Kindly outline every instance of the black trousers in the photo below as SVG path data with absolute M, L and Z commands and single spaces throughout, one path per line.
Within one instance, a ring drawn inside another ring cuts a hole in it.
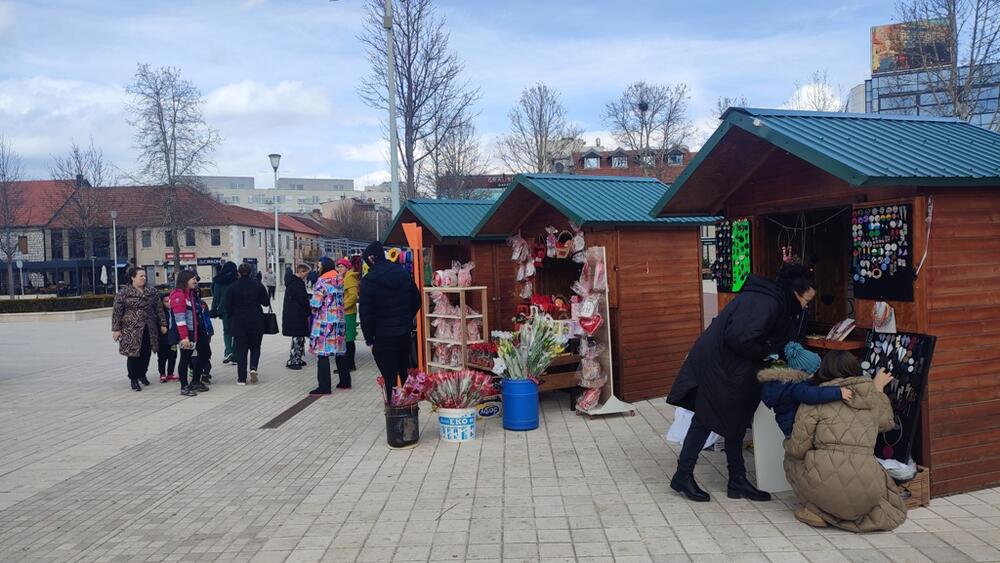
M 178 373 L 181 386 L 186 388 L 189 384 L 189 372 L 193 371 L 193 375 L 190 381 L 190 385 L 196 385 L 201 383 L 201 377 L 203 372 L 202 368 L 211 356 L 211 350 L 208 337 L 204 336 L 197 340 L 193 349 L 179 349 Z M 197 352 L 198 361 L 194 362 L 191 357 Z
M 144 327 L 143 334 L 143 338 L 140 347 L 140 353 L 138 357 L 128 357 L 127 362 L 127 369 L 129 380 L 138 380 L 140 377 L 145 376 L 148 369 L 152 351 L 148 331 Z
M 392 393 L 398 379 L 401 384 L 405 383 L 409 366 L 410 346 L 411 342 L 410 334 L 396 337 L 380 338 L 373 345 L 373 354 L 375 362 L 384 380 L 387 399 L 391 401 Z
M 276 288 L 276 286 L 272 285 L 268 286 L 267 287 L 269 295 L 272 300 L 275 298 Z
M 253 334 L 244 336 L 236 336 L 234 344 L 236 349 L 235 351 L 238 369 L 238 382 L 246 382 L 248 370 L 248 360 L 247 356 L 249 351 L 249 370 L 256 371 L 259 363 L 263 334 Z
M 350 370 L 356 370 L 357 368 L 355 359 L 356 355 L 356 342 L 351 341 L 346 343 L 346 349 L 347 351 L 346 356 L 348 359 L 348 365 L 350 366 Z
M 174 370 L 177 359 L 177 351 L 169 349 L 169 347 L 161 348 L 158 355 L 158 370 L 160 376 L 174 374 Z
M 700 424 L 694 417 L 683 444 L 678 460 L 677 469 L 677 474 L 693 474 L 698 457 L 712 431 Z M 730 478 L 745 476 L 746 470 L 742 451 L 745 430 L 738 435 L 730 436 L 724 436 L 728 470 Z

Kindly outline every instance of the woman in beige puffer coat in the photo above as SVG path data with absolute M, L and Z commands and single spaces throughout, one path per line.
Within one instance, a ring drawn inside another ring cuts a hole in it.
M 892 531 L 906 520 L 906 507 L 893 481 L 874 457 L 874 446 L 878 432 L 890 431 L 894 425 L 894 416 L 887 396 L 883 390 L 892 378 L 882 371 L 874 380 L 860 375 L 860 367 L 856 358 L 848 352 L 829 352 L 815 377 L 824 386 L 836 385 L 854 391 L 852 400 L 813 405 L 801 405 L 796 416 L 792 434 L 785 442 L 785 456 L 784 465 L 787 479 L 803 506 L 795 515 L 799 520 L 819 528 L 828 524 L 853 532 Z

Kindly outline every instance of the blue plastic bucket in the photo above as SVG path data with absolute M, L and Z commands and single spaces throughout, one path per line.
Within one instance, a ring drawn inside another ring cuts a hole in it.
M 443 441 L 452 442 L 462 442 L 475 440 L 476 436 L 476 428 L 477 412 L 475 408 L 455 409 L 439 408 L 437 412 L 440 428 L 440 436 Z
M 524 431 L 536 429 L 539 425 L 539 404 L 537 383 L 530 380 L 520 380 L 504 379 L 502 383 L 503 418 L 503 427 L 508 430 Z

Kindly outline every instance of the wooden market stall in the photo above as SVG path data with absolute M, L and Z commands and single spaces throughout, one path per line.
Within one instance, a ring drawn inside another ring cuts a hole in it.
M 583 234 L 587 247 L 604 248 L 600 258 L 606 265 L 612 368 L 615 394 L 625 401 L 636 401 L 666 395 L 689 349 L 702 330 L 702 287 L 699 225 L 718 219 L 701 216 L 655 218 L 650 215 L 655 202 L 667 192 L 667 186 L 651 178 L 599 177 L 547 174 L 518 174 L 472 234 L 475 238 L 520 235 L 542 254 L 549 226 L 564 240 L 574 234 L 574 224 Z M 510 247 L 483 243 L 472 245 L 472 259 L 476 261 L 475 283 L 491 287 L 495 302 L 491 323 L 502 329 L 511 329 L 520 308 L 532 301 L 521 296 L 525 285 L 517 280 L 518 272 Z M 572 259 L 540 259 L 532 291 L 539 294 L 572 297 L 571 284 L 579 277 L 580 267 Z
M 659 218 L 696 213 L 724 215 L 729 222 L 720 228 L 722 249 L 737 258 L 720 266 L 720 307 L 730 300 L 741 279 L 733 273 L 743 269 L 767 276 L 775 274 L 786 256 L 797 255 L 816 273 L 818 296 L 812 311 L 812 332 L 823 333 L 833 324 L 848 317 L 856 319 L 860 340 L 875 323 L 884 328 L 893 310 L 896 331 L 937 337 L 925 388 L 914 424 L 913 458 L 931 469 L 931 494 L 942 495 L 1000 484 L 1000 144 L 1000 134 L 951 119 L 733 108 L 725 113 L 720 126 L 654 209 Z M 741 261 L 740 248 L 748 242 L 750 251 Z

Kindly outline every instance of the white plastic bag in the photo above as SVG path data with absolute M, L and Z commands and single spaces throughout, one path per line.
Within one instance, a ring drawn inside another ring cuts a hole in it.
M 904 464 L 894 459 L 886 459 L 876 458 L 890 476 L 898 482 L 903 482 L 911 480 L 916 476 L 917 470 L 916 463 L 911 457 L 908 463 Z
M 694 413 L 684 408 L 677 407 L 675 410 L 674 420 L 667 432 L 666 437 L 667 441 L 677 443 L 683 443 L 691 424 Z M 703 449 L 713 446 L 721 437 L 712 431 L 707 439 Z

